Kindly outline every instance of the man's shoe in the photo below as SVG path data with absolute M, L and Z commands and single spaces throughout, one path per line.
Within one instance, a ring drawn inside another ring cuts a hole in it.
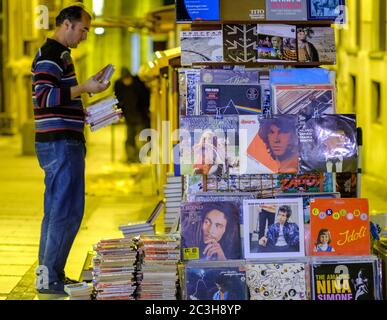
M 64 279 L 64 285 L 75 284 L 81 283 L 79 281 L 71 279 L 67 277 Z
M 37 291 L 41 294 L 62 295 L 66 295 L 68 294 L 64 291 L 64 287 L 63 283 L 57 282 L 53 282 L 55 283 L 50 284 L 48 289 L 38 289 Z

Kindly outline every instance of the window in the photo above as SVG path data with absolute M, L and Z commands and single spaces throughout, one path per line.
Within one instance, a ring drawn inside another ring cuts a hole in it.
M 4 112 L 4 80 L 3 75 L 4 69 L 3 71 L 4 66 L 3 61 L 4 63 L 3 46 L 3 29 L 4 31 L 3 24 L 3 2 L 4 1 L 0 0 L 0 113 Z
M 350 105 L 352 113 L 356 113 L 357 109 L 357 79 L 355 75 L 350 75 L 350 81 L 349 85 L 350 89 L 350 93 L 351 101 L 350 99 L 351 107 Z
M 376 123 L 380 124 L 381 122 L 382 105 L 381 96 L 381 87 L 380 82 L 374 81 L 372 81 L 372 102 L 371 100 L 372 106 L 372 110 L 373 122 Z
M 378 27 L 378 38 L 379 36 L 378 43 L 378 48 L 381 52 L 386 50 L 386 0 L 379 0 L 379 8 Z
M 361 43 L 361 0 L 356 0 L 356 46 L 359 47 L 360 47 Z

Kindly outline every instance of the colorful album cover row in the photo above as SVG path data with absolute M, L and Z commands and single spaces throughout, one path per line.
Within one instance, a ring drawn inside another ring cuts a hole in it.
M 205 176 L 197 175 L 184 177 L 184 191 L 188 197 L 207 193 L 220 195 L 225 194 L 231 195 L 235 193 L 253 193 L 255 198 L 273 198 L 286 195 L 285 194 L 303 196 L 303 194 L 330 193 L 339 193 L 341 198 L 357 198 L 357 175 L 352 173 L 312 173 L 302 175 L 288 174 L 248 175 L 214 176 Z
M 235 66 L 226 69 L 186 68 L 179 68 L 179 110 L 180 116 L 209 115 L 213 114 L 220 115 L 227 113 L 232 113 L 240 115 L 263 114 L 270 112 L 274 114 L 296 114 L 317 107 L 320 114 L 335 113 L 335 72 L 322 68 L 302 68 L 268 69 L 264 68 L 258 69 L 254 68 L 242 69 Z
M 181 31 L 180 35 L 181 57 L 181 66 L 189 66 L 209 62 L 250 63 L 258 62 L 309 63 L 332 64 L 336 64 L 336 56 L 335 33 L 333 28 L 329 27 L 297 26 L 276 24 L 277 25 L 233 24 L 224 24 L 220 30 Z
M 242 20 L 245 21 L 277 21 L 330 20 L 336 23 L 345 23 L 345 0 L 299 0 L 289 1 L 267 0 L 239 0 L 237 3 L 233 0 L 176 0 L 176 23 L 189 23 L 195 21 L 217 21 L 221 20 L 234 21 Z
M 197 260 L 222 261 L 239 259 L 303 257 L 306 253 L 312 256 L 335 256 L 370 255 L 370 228 L 368 204 L 368 199 L 314 198 L 310 199 L 310 224 L 305 224 L 303 198 L 247 199 L 241 198 L 230 201 L 223 201 L 219 198 L 205 201 L 185 202 L 181 204 L 181 257 L 183 261 Z
M 233 263 L 225 263 L 221 264 L 213 263 L 209 264 L 188 263 L 184 269 L 184 300 L 191 300 L 378 300 L 382 300 L 381 287 L 381 274 L 380 261 L 374 256 L 368 257 L 350 257 L 346 259 L 327 260 L 319 258 L 308 261 L 299 260 L 279 261 L 240 261 Z
M 357 172 L 358 151 L 357 138 L 356 115 L 349 114 L 345 115 L 333 114 L 335 115 L 323 115 L 307 119 L 296 115 L 275 115 L 271 117 L 261 116 L 193 116 L 180 118 L 180 169 L 182 175 L 215 175 L 219 176 L 230 175 L 283 173 L 300 174 L 315 172 Z

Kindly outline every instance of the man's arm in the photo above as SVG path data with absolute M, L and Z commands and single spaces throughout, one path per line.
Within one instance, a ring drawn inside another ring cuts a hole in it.
M 71 99 L 73 99 L 79 97 L 84 93 L 99 93 L 104 91 L 110 86 L 110 82 L 106 84 L 100 82 L 95 79 L 98 79 L 101 74 L 102 71 L 96 75 L 90 78 L 83 84 L 78 85 L 71 88 Z

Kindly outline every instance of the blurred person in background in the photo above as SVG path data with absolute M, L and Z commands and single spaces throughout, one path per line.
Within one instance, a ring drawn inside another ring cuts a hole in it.
M 150 127 L 149 114 L 150 91 L 138 76 L 133 76 L 126 66 L 121 69 L 121 76 L 119 80 L 117 80 L 114 86 L 114 92 L 119 102 L 118 106 L 122 109 L 126 123 L 127 133 L 125 144 L 126 157 L 126 161 L 130 163 L 139 161 L 139 147 L 136 143 L 136 136 L 138 136 L 142 130 Z

